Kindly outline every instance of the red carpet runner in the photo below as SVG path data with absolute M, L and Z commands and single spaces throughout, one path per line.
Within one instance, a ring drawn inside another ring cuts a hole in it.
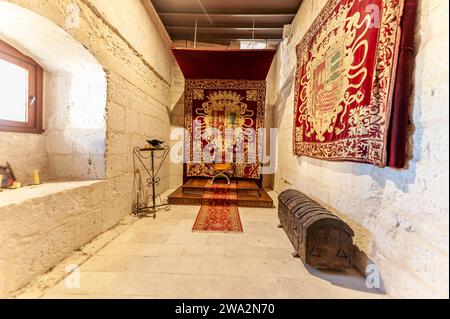
M 209 182 L 205 189 L 202 201 L 202 205 L 193 228 L 194 232 L 226 232 L 242 233 L 243 231 L 242 225 L 237 204 L 237 193 L 236 184 L 232 183 L 231 185 L 223 184 L 213 184 Z

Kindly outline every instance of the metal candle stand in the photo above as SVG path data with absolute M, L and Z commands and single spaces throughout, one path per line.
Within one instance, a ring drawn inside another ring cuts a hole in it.
M 135 147 L 133 151 L 134 167 L 134 175 L 135 205 L 134 214 L 140 217 L 146 217 L 151 216 L 156 219 L 156 212 L 163 208 L 167 211 L 171 210 L 168 201 L 169 200 L 162 200 L 160 195 L 156 193 L 156 187 L 159 186 L 160 180 L 158 176 L 160 170 L 170 151 L 170 147 L 168 145 L 160 148 L 152 147 L 143 148 Z M 147 173 L 148 177 L 146 180 L 147 186 L 151 191 L 150 195 L 144 186 L 142 180 L 141 172 L 136 165 L 136 159 L 140 162 L 142 166 Z M 155 160 L 157 160 L 161 159 L 158 167 L 155 167 Z M 150 159 L 150 168 L 145 162 Z M 159 204 L 157 204 L 157 199 L 159 199 Z M 150 153 L 149 155 L 145 155 L 145 153 Z M 155 153 L 160 153 L 160 155 L 156 155 Z M 151 200 L 151 206 L 148 205 Z

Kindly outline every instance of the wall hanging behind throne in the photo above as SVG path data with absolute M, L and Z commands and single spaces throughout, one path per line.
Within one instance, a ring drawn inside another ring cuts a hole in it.
M 233 163 L 233 176 L 239 178 L 261 179 L 261 165 L 262 143 L 261 130 L 264 126 L 264 117 L 266 86 L 265 81 L 235 80 L 187 80 L 185 91 L 185 107 L 186 121 L 185 125 L 188 135 L 185 139 L 185 143 L 187 159 L 187 177 L 211 177 L 215 175 L 213 164 L 224 163 Z

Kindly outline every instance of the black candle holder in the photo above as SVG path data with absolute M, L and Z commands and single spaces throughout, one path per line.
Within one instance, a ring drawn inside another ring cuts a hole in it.
M 170 206 L 167 200 L 162 200 L 160 194 L 157 194 L 156 189 L 159 185 L 161 180 L 158 174 L 170 151 L 170 147 L 167 145 L 163 147 L 155 147 L 151 146 L 144 148 L 135 147 L 133 150 L 134 174 L 134 196 L 135 200 L 134 207 L 134 214 L 140 217 L 151 217 L 156 218 L 156 212 L 163 209 L 166 211 L 170 211 Z M 146 187 L 145 188 L 142 176 L 142 171 L 137 166 L 137 162 L 141 163 L 141 166 L 147 177 L 145 180 Z M 158 165 L 156 162 L 159 160 Z

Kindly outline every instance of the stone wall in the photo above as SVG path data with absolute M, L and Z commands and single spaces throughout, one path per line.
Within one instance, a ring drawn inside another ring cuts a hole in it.
M 21 287 L 29 282 L 38 274 L 45 272 L 74 251 L 97 236 L 103 230 L 102 218 L 108 216 L 103 209 L 103 199 L 105 195 L 105 183 L 101 181 L 85 182 L 53 183 L 48 183 L 35 188 L 24 188 L 9 194 L 5 192 L 0 193 L 0 291 L 0 297 L 6 295 L 11 291 Z
M 59 192 L 50 195 L 54 206 L 39 205 L 40 199 L 30 200 L 12 208 L 15 213 L 9 220 L 2 207 L 2 221 L 0 228 L 0 295 L 5 295 L 22 286 L 35 276 L 47 270 L 71 252 L 116 224 L 132 211 L 133 160 L 132 151 L 133 146 L 145 146 L 148 137 L 160 138 L 169 141 L 170 133 L 169 102 L 173 57 L 165 34 L 160 32 L 159 20 L 145 14 L 149 8 L 137 0 L 126 0 L 126 11 L 133 14 L 133 18 L 118 19 L 117 14 L 125 12 L 123 1 L 79 0 L 11 0 L 6 2 L 46 18 L 89 51 L 105 72 L 107 81 L 106 120 L 106 146 L 104 159 L 104 181 L 85 186 L 81 190 L 75 189 L 69 193 Z M 160 170 L 161 182 L 157 192 L 162 193 L 169 188 L 169 163 Z M 60 216 L 52 225 L 47 224 L 49 214 Z M 54 39 L 49 36 L 46 42 L 50 55 Z M 33 210 L 33 225 L 25 216 L 30 214 L 29 210 Z M 33 226 L 33 231 L 29 233 L 20 232 L 28 226 Z M 86 236 L 78 236 L 79 229 L 86 229 Z M 34 251 L 39 251 L 42 258 L 34 257 Z M 74 214 L 70 219 L 63 218 L 66 213 Z M 7 261 L 14 255 L 14 262 Z M 24 266 L 16 269 L 20 263 Z
M 2 152 L 0 158 L 3 163 L 8 160 L 23 186 L 32 183 L 31 172 L 36 169 L 40 170 L 42 180 L 83 180 L 104 178 L 106 92 L 106 76 L 103 68 L 85 48 L 62 29 L 49 20 L 33 12 L 3 1 L 0 4 L 0 38 L 8 43 L 24 54 L 33 58 L 44 70 L 43 97 L 44 112 L 43 117 L 44 134 L 11 134 L 0 132 L 0 136 Z M 49 49 L 49 41 L 52 45 Z
M 172 71 L 172 86 L 170 94 L 169 101 L 171 112 L 170 121 L 171 119 L 171 148 L 172 148 L 170 168 L 170 188 L 175 189 L 183 184 L 183 164 L 180 160 L 183 156 L 183 147 L 182 145 L 184 137 L 185 116 L 184 111 L 184 101 L 185 79 L 180 68 L 177 63 L 174 63 Z
M 46 141 L 43 135 L 19 133 L 1 132 L 0 130 L 0 165 L 4 165 L 9 162 L 18 180 L 25 184 L 32 183 L 32 172 L 36 169 L 40 171 L 43 179 L 46 179 L 48 175 L 49 165 L 48 153 L 46 151 Z
M 44 81 L 44 96 L 45 115 L 44 123 L 46 146 L 49 160 L 48 175 L 48 180 L 88 180 L 105 179 L 105 143 L 106 125 L 105 121 L 106 105 L 106 79 L 102 67 L 98 64 L 93 66 L 84 65 L 82 69 L 74 70 L 69 73 L 65 72 L 47 72 Z
M 293 88 L 295 61 L 295 47 L 327 0 L 305 0 L 294 21 L 292 38 L 283 40 L 273 67 L 268 101 L 274 104 L 274 121 L 280 132 L 278 140 L 278 156 L 279 166 L 275 181 L 275 189 L 279 192 L 292 186 L 310 195 L 349 221 L 356 231 L 356 242 L 366 255 L 378 265 L 386 291 L 394 297 L 448 297 L 449 291 L 449 218 L 448 182 L 449 152 L 448 138 L 449 120 L 448 95 L 449 74 L 448 69 L 448 2 L 443 0 L 420 1 L 419 19 L 417 32 L 417 56 L 415 70 L 415 84 L 412 101 L 413 126 L 411 130 L 410 148 L 411 158 L 406 169 L 398 170 L 387 168 L 382 169 L 369 165 L 343 162 L 335 163 L 292 155 L 292 130 L 294 93 Z

